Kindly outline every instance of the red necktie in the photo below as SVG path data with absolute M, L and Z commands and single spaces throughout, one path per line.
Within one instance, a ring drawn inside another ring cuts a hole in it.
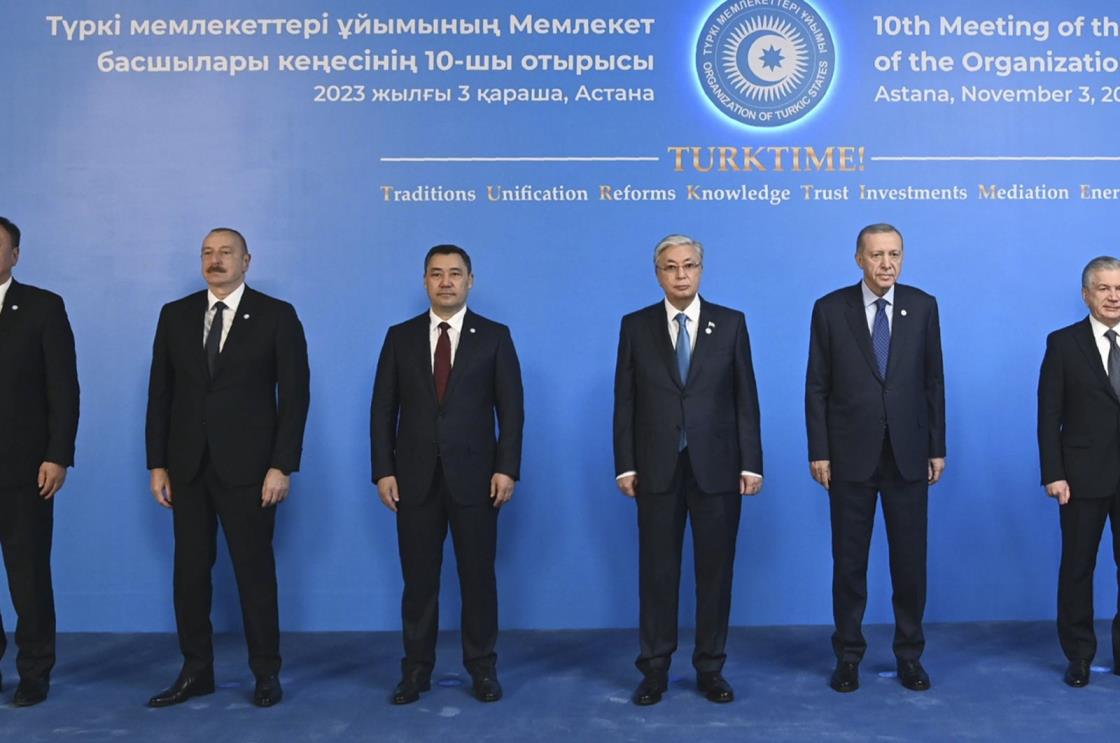
M 442 321 L 438 326 L 440 333 L 436 343 L 433 367 L 433 373 L 437 399 L 439 403 L 443 401 L 446 391 L 451 370 L 451 352 L 449 336 L 447 332 L 451 326 L 447 323 Z

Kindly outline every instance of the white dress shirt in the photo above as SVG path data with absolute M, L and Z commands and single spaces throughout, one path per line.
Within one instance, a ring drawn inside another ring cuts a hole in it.
M 454 362 L 465 316 L 467 310 L 465 306 L 445 321 L 433 311 L 429 309 L 430 327 L 430 351 L 432 366 L 434 374 L 434 359 L 436 346 L 440 333 L 439 324 L 445 322 L 450 326 L 447 332 L 450 345 L 450 357 L 451 365 L 454 366 Z
M 9 278 L 2 284 L 0 284 L 0 312 L 4 311 L 3 310 L 4 304 L 8 290 L 12 283 L 13 277 L 9 275 Z
M 861 281 L 861 286 L 869 332 L 873 336 L 874 321 L 877 311 L 877 306 L 875 303 L 880 297 L 869 288 L 866 283 Z M 884 309 L 888 323 L 888 330 L 893 330 L 893 321 L 894 299 L 895 286 L 893 284 L 882 297 L 888 303 Z
M 219 299 L 213 292 L 208 290 L 208 309 L 204 315 L 203 342 L 204 347 L 215 313 L 215 304 L 220 301 L 224 303 L 227 308 L 223 311 L 221 334 L 219 341 L 219 352 L 223 349 L 237 312 L 238 307 L 244 293 L 245 286 L 244 281 L 240 286 L 223 299 Z
M 1120 334 L 1120 325 L 1115 328 L 1111 328 L 1102 323 L 1090 314 L 1090 322 L 1095 340 L 1100 354 L 1106 375 L 1108 372 L 1108 359 L 1111 346 L 1109 339 L 1105 337 L 1105 333 L 1109 330 L 1116 329 L 1118 334 Z M 1117 342 L 1120 343 L 1120 338 Z

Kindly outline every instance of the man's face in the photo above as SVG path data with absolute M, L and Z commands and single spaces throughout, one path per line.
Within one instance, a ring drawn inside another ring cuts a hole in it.
M 18 263 L 19 253 L 19 248 L 13 245 L 11 237 L 5 229 L 0 228 L 0 284 L 5 283 L 11 275 L 12 268 Z
M 903 259 L 903 248 L 900 234 L 893 232 L 866 234 L 856 254 L 856 261 L 863 271 L 865 284 L 877 295 L 882 296 L 895 284 L 901 271 Z
M 473 285 L 473 275 L 469 273 L 463 258 L 457 253 L 432 255 L 425 270 L 424 283 L 433 311 L 442 318 L 449 318 L 465 306 L 469 291 Z
M 202 273 L 210 289 L 219 296 L 224 296 L 236 289 L 243 282 L 250 263 L 250 257 L 236 234 L 224 231 L 217 231 L 209 234 L 204 240 L 201 253 Z
M 694 245 L 686 244 L 666 248 L 658 257 L 655 269 L 658 281 L 670 303 L 680 309 L 687 307 L 698 293 L 703 270 L 699 253 Z
M 1093 317 L 1110 328 L 1120 324 L 1120 269 L 1096 270 L 1091 274 L 1089 286 L 1083 288 L 1082 292 L 1083 298 Z

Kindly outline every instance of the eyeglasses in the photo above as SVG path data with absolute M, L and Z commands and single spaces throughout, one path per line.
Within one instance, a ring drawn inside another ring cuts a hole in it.
M 680 265 L 671 263 L 663 265 L 659 265 L 658 268 L 662 273 L 669 274 L 677 274 L 683 271 L 687 275 L 693 274 L 701 268 L 702 264 L 695 262 L 686 262 Z

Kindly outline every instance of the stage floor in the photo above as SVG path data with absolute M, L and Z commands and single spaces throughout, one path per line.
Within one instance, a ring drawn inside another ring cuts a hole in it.
M 1112 674 L 1108 623 L 1098 623 L 1099 650 L 1089 687 L 1070 689 L 1061 680 L 1065 665 L 1051 621 L 928 625 L 925 662 L 934 686 L 922 694 L 903 689 L 894 677 L 890 626 L 867 627 L 869 650 L 861 668 L 861 690 L 839 695 L 826 686 L 833 664 L 827 627 L 738 628 L 731 631 L 725 673 L 738 698 L 726 706 L 709 703 L 696 691 L 690 662 L 690 633 L 683 634 L 667 693 L 660 704 L 639 709 L 628 700 L 640 677 L 632 664 L 637 648 L 636 630 L 502 632 L 499 643 L 499 672 L 506 698 L 495 704 L 481 704 L 470 696 L 469 678 L 459 663 L 458 634 L 442 633 L 433 689 L 414 704 L 395 708 L 387 699 L 399 676 L 399 636 L 395 633 L 289 633 L 282 638 L 284 701 L 272 709 L 251 706 L 252 681 L 240 635 L 221 635 L 216 642 L 216 693 L 173 708 L 147 709 L 145 699 L 172 681 L 180 667 L 174 636 L 159 634 L 61 634 L 49 700 L 24 710 L 10 705 L 16 682 L 13 645 L 0 665 L 4 683 L 0 715 L 0 740 L 22 743 L 37 741 L 90 741 L 244 743 L 363 741 L 566 741 L 783 741 L 830 740 L 979 741 L 1109 739 L 1115 735 L 1120 698 L 1120 677 Z

